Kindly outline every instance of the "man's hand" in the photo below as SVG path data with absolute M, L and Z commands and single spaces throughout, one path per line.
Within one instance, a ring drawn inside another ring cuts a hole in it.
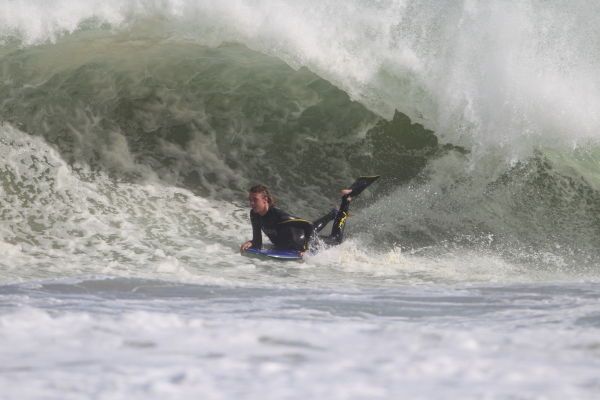
M 243 243 L 240 248 L 240 253 L 242 253 L 248 249 L 252 247 L 252 241 L 250 240 Z

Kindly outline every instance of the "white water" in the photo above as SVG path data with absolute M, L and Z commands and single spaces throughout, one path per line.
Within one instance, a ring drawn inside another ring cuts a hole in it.
M 456 250 L 427 256 L 427 249 L 413 252 L 396 248 L 382 252 L 362 247 L 360 235 L 301 263 L 284 263 L 247 259 L 235 253 L 240 241 L 251 234 L 244 209 L 200 198 L 184 190 L 165 187 L 163 182 L 119 183 L 88 170 L 69 167 L 42 139 L 32 138 L 5 124 L 2 143 L 4 168 L 18 178 L 8 188 L 23 190 L 20 194 L 2 193 L 2 208 L 13 214 L 3 218 L 0 305 L 1 399 L 177 399 L 182 397 L 271 399 L 292 398 L 372 399 L 381 398 L 452 399 L 456 398 L 593 399 L 600 387 L 597 372 L 600 362 L 597 335 L 599 323 L 597 273 L 590 271 L 582 275 L 565 269 L 556 261 L 556 271 L 506 262 L 492 252 Z M 34 181 L 40 190 L 32 194 L 25 188 Z M 369 213 L 357 211 L 356 221 L 363 222 Z
M 600 365 L 598 349 L 598 291 L 595 285 L 533 285 L 466 287 L 398 287 L 391 289 L 336 290 L 227 288 L 220 286 L 187 286 L 157 281 L 109 281 L 59 282 L 43 285 L 29 284 L 2 288 L 3 310 L 0 320 L 3 398 L 109 399 L 198 397 L 213 399 L 241 398 L 260 399 L 298 398 L 383 399 L 394 397 L 422 399 L 487 398 L 560 399 L 564 398 L 593 399 L 600 386 L 597 370 Z

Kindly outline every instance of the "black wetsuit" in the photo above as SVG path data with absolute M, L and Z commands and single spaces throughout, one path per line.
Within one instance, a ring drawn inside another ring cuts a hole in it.
M 331 221 L 334 220 L 334 222 L 330 236 L 322 237 L 326 244 L 331 245 L 342 243 L 343 237 L 343 231 L 348 214 L 349 202 L 346 195 L 344 196 L 339 210 L 333 209 L 327 214 L 311 223 L 305 220 L 295 217 L 276 207 L 270 207 L 267 213 L 263 217 L 253 211 L 249 211 L 253 230 L 252 247 L 261 249 L 262 245 L 262 238 L 261 231 L 264 232 L 277 249 L 304 251 L 308 249 L 311 239 Z
M 327 214 L 313 222 L 307 221 L 293 216 L 275 207 L 271 206 L 263 217 L 251 210 L 250 215 L 253 231 L 252 247 L 262 249 L 262 239 L 261 230 L 266 234 L 277 249 L 304 251 L 308 249 L 311 241 L 329 222 L 333 220 L 331 235 L 320 238 L 328 245 L 336 245 L 342 243 L 345 224 L 349 213 L 350 200 L 358 195 L 372 183 L 377 180 L 379 176 L 364 176 L 358 178 L 350 187 L 350 192 L 342 197 L 339 209 L 333 209 Z
M 265 233 L 277 249 L 295 250 L 302 251 L 306 250 L 314 228 L 311 222 L 293 216 L 272 205 L 263 217 L 253 211 L 249 212 L 253 230 L 252 247 L 257 248 L 262 248 L 262 239 L 261 230 Z

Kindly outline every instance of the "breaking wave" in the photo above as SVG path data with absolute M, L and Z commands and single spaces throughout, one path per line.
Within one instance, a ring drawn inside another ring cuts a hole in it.
M 249 232 L 244 201 L 246 187 L 259 181 L 270 185 L 286 209 L 313 218 L 334 204 L 338 189 L 360 174 L 382 174 L 381 182 L 357 201 L 348 234 L 370 252 L 410 250 L 436 258 L 467 249 L 536 268 L 593 271 L 600 257 L 600 206 L 598 146 L 600 91 L 599 27 L 595 3 L 567 6 L 559 2 L 525 1 L 508 9 L 500 2 L 456 2 L 354 1 L 341 9 L 335 2 L 249 2 L 240 0 L 216 4 L 202 1 L 109 2 L 10 2 L 0 14 L 0 118 L 2 246 L 6 252 L 7 279 L 49 276 L 78 273 L 137 274 L 151 264 L 151 274 L 182 270 L 193 275 L 187 267 L 206 257 L 218 264 L 233 265 L 239 262 L 230 255 Z

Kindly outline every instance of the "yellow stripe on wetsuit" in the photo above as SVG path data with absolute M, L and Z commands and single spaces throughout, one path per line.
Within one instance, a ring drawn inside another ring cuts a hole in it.
M 292 222 L 300 222 L 305 223 L 312 224 L 312 223 L 306 220 L 299 218 L 292 218 L 285 221 L 279 222 L 279 224 L 282 224 Z
M 338 224 L 338 227 L 341 229 L 344 225 L 349 214 L 345 212 L 342 212 L 343 215 Z

